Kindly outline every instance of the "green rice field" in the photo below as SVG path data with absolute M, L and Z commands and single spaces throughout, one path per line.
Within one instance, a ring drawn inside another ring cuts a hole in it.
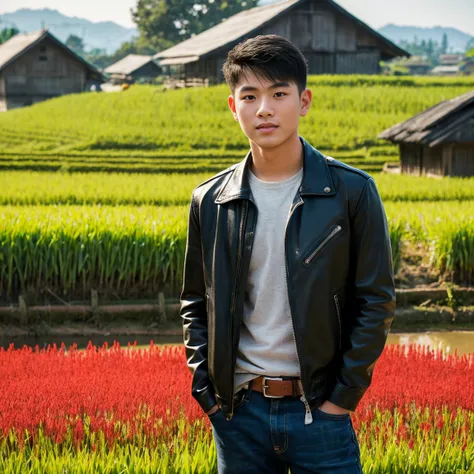
M 134 86 L 121 93 L 89 93 L 66 96 L 0 115 L 0 289 L 2 303 L 15 302 L 20 294 L 26 291 L 37 295 L 40 302 L 46 288 L 65 299 L 85 298 L 92 287 L 125 299 L 156 296 L 157 291 L 164 288 L 176 297 L 181 283 L 188 207 L 193 188 L 212 175 L 243 159 L 248 149 L 248 143 L 227 109 L 226 100 L 228 93 L 226 86 L 170 91 L 150 86 Z M 311 76 L 308 85 L 313 91 L 312 111 L 301 122 L 300 133 L 319 150 L 373 175 L 383 200 L 389 222 L 395 270 L 403 269 L 406 252 L 414 246 L 422 246 L 430 266 L 440 277 L 461 284 L 472 284 L 474 276 L 474 178 L 450 178 L 438 179 L 380 173 L 385 162 L 398 162 L 397 146 L 377 139 L 379 132 L 443 100 L 474 89 L 474 78 L 398 78 L 363 76 Z
M 135 86 L 122 93 L 93 93 L 70 95 L 0 115 L 0 168 L 21 169 L 80 171 L 119 170 L 130 171 L 193 172 L 206 167 L 208 171 L 213 171 L 239 159 L 248 147 L 247 141 L 232 118 L 227 106 L 228 88 L 224 85 L 210 88 L 167 91 L 151 86 Z M 363 161 L 369 158 L 369 169 L 381 169 L 383 162 L 378 158 L 389 156 L 396 161 L 397 151 L 394 146 L 375 137 L 384 129 L 413 115 L 442 100 L 454 97 L 474 88 L 474 79 L 442 79 L 416 78 L 404 79 L 376 78 L 360 76 L 310 76 L 308 86 L 312 88 L 314 97 L 310 114 L 301 121 L 300 133 L 319 149 L 332 153 L 335 158 L 357 159 L 361 167 L 368 166 Z
M 0 263 L 0 285 L 3 294 L 10 298 L 16 297 L 18 288 L 29 288 L 39 293 L 45 286 L 65 296 L 86 298 L 91 288 L 99 288 L 103 291 L 115 292 L 125 299 L 128 295 L 152 297 L 164 286 L 177 293 L 181 284 L 188 206 L 105 206 L 97 204 L 81 206 L 60 205 L 0 206 L 0 248 L 4 249 Z M 419 243 L 429 248 L 431 263 L 441 275 L 454 273 L 467 282 L 472 281 L 474 265 L 474 201 L 450 202 L 387 202 L 385 206 L 389 222 L 394 263 L 397 270 L 402 263 L 403 246 Z

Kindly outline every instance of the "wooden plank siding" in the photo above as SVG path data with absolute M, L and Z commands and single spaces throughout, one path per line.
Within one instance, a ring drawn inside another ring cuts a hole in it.
M 471 143 L 450 143 L 434 147 L 429 147 L 418 144 L 400 143 L 401 163 L 401 173 L 421 176 L 453 176 L 463 177 L 474 176 L 474 141 Z
M 417 175 L 421 175 L 421 158 L 422 148 L 419 144 L 400 143 L 401 167 L 401 172 L 405 174 Z
M 453 176 L 474 176 L 474 116 L 472 119 L 468 120 L 454 133 L 448 138 L 445 147 L 448 150 L 444 159 L 448 166 L 448 175 Z
M 466 143 L 456 144 L 453 149 L 452 162 L 452 176 L 474 176 L 474 141 L 471 143 Z
M 422 167 L 423 165 L 422 174 L 424 175 L 443 176 L 443 164 L 442 160 L 443 152 L 443 147 L 441 146 L 431 148 L 427 146 L 422 146 Z

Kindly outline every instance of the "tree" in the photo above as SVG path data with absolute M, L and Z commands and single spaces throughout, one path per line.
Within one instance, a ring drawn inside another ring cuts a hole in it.
M 435 50 L 435 45 L 436 43 L 430 38 L 427 44 L 427 48 L 426 51 L 428 55 L 428 56 L 432 56 Z
M 65 44 L 75 52 L 79 54 L 80 54 L 84 53 L 84 44 L 82 39 L 76 35 L 70 34 L 67 39 L 65 43 Z
M 153 55 L 157 53 L 157 50 L 147 43 L 143 38 L 139 37 L 127 42 L 122 43 L 118 50 L 113 55 L 116 61 L 130 54 Z
M 443 54 L 442 50 L 442 46 L 437 42 L 430 38 L 428 41 L 422 40 L 421 44 L 416 37 L 411 42 L 404 40 L 399 41 L 400 46 L 414 56 L 420 56 L 426 59 L 430 64 L 434 66 L 438 63 L 439 54 Z
M 19 33 L 18 29 L 14 27 L 10 28 L 5 28 L 1 30 L 0 31 L 0 44 L 1 44 L 7 41 L 12 37 Z
M 159 50 L 164 49 L 212 27 L 218 24 L 223 20 L 243 10 L 256 6 L 259 0 L 138 0 L 136 8 L 131 10 L 133 20 L 137 25 L 142 38 Z
M 152 56 L 158 51 L 148 44 L 141 38 L 135 38 L 130 41 L 122 43 L 118 50 L 116 50 L 112 55 L 107 55 L 105 50 L 97 48 L 92 50 L 89 52 L 84 54 L 85 59 L 92 63 L 97 67 L 103 69 L 125 57 L 129 54 L 138 54 Z
M 449 44 L 448 39 L 447 33 L 444 33 L 443 35 L 441 48 L 442 54 L 446 54 L 448 51 Z

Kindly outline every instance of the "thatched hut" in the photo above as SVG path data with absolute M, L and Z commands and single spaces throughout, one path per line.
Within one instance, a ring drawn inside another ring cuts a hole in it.
M 407 174 L 445 176 L 474 176 L 474 90 L 454 98 L 443 101 L 413 117 L 382 132 L 379 137 L 399 144 L 401 165 L 401 172 Z

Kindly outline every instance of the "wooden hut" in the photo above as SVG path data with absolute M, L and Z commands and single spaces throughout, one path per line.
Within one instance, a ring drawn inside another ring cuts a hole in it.
M 0 46 L 0 111 L 11 109 L 28 105 L 65 94 L 81 92 L 89 89 L 93 86 L 98 87 L 105 79 L 101 73 L 92 65 L 78 55 L 50 33 L 46 28 L 37 32 L 25 34 L 17 34 Z
M 401 172 L 408 174 L 434 176 L 474 176 L 474 90 L 455 98 L 441 102 L 425 111 L 404 122 L 391 127 L 380 134 L 379 138 L 386 139 L 400 145 Z
M 156 77 L 161 74 L 161 69 L 155 61 L 152 56 L 130 54 L 117 62 L 107 67 L 104 71 L 106 74 L 110 75 L 110 82 L 117 84 L 125 83 L 144 82 L 148 83 L 153 82 Z
M 207 78 L 213 82 L 223 82 L 223 77 L 221 69 L 228 52 L 237 44 L 247 38 L 265 34 L 277 34 L 290 40 L 300 49 L 307 59 L 310 74 L 378 74 L 380 70 L 379 62 L 388 60 L 401 56 L 410 57 L 408 53 L 352 15 L 332 0 L 285 0 L 278 3 L 257 7 L 238 13 L 215 26 L 154 56 L 162 66 L 176 67 L 183 77 L 196 77 Z

